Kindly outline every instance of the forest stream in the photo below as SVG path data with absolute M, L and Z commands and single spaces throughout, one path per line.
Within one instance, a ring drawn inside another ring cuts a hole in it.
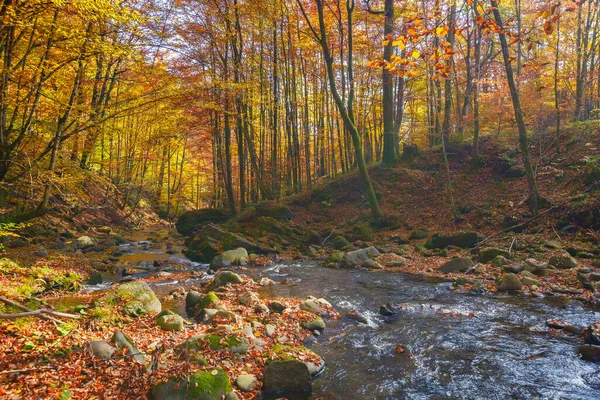
M 369 324 L 360 324 L 346 317 L 327 320 L 327 330 L 310 346 L 326 360 L 327 368 L 313 381 L 313 398 L 358 399 L 388 399 L 483 398 L 492 399 L 521 398 L 584 399 L 600 398 L 600 365 L 581 360 L 576 347 L 582 342 L 579 337 L 549 330 L 546 326 L 546 320 L 560 319 L 576 326 L 586 326 L 600 319 L 600 313 L 581 308 L 566 308 L 559 299 L 534 299 L 505 294 L 476 295 L 469 292 L 451 291 L 450 283 L 394 272 L 371 272 L 364 270 L 341 270 L 321 267 L 314 262 L 252 267 L 239 271 L 256 279 L 267 277 L 281 283 L 261 290 L 264 298 L 316 296 L 326 298 L 343 315 L 354 309 L 367 318 Z M 186 268 L 201 271 L 198 277 L 181 281 L 168 279 L 150 284 L 160 299 L 176 287 L 188 288 L 211 276 L 206 274 L 207 266 L 191 262 L 180 254 L 168 254 L 159 246 L 147 246 L 152 240 L 168 236 L 171 232 L 165 228 L 149 228 L 137 232 L 129 239 L 133 242 L 120 246 L 125 260 L 152 264 L 155 260 L 175 262 Z M 400 312 L 390 317 L 381 316 L 378 312 L 379 305 L 387 303 L 396 304 Z M 166 306 L 187 317 L 183 300 L 176 300 Z

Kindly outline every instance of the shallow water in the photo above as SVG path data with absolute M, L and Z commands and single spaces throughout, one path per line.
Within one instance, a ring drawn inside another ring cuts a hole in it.
M 257 272 L 256 276 L 268 276 L 274 279 L 289 279 L 297 284 L 271 286 L 264 295 L 304 297 L 310 295 L 326 298 L 342 313 L 355 309 L 369 318 L 369 326 L 345 318 L 327 321 L 327 329 L 312 348 L 327 361 L 327 370 L 313 382 L 315 395 L 335 399 L 419 399 L 446 398 L 469 399 L 519 399 L 524 398 L 573 399 L 600 398 L 600 366 L 580 360 L 576 350 L 581 338 L 558 333 L 550 333 L 545 326 L 545 320 L 559 318 L 576 325 L 587 325 L 600 319 L 600 313 L 583 310 L 566 310 L 555 300 L 535 300 L 506 295 L 479 296 L 449 291 L 449 283 L 440 283 L 404 274 L 355 270 L 337 270 L 305 265 L 281 266 Z M 404 310 L 391 318 L 378 315 L 378 306 L 388 302 L 403 304 Z M 407 346 L 408 352 L 396 353 L 397 345 Z
M 580 360 L 576 348 L 583 340 L 578 337 L 549 331 L 544 324 L 548 319 L 560 319 L 581 327 L 600 320 L 600 313 L 586 309 L 566 310 L 559 299 L 534 299 L 508 295 L 478 295 L 450 291 L 450 284 L 400 273 L 326 269 L 314 264 L 291 264 L 249 269 L 243 272 L 256 278 L 268 277 L 280 282 L 285 280 L 292 283 L 275 285 L 262 291 L 260 295 L 269 298 L 314 296 L 327 298 L 341 314 L 354 309 L 367 317 L 370 324 L 364 325 L 348 319 L 326 320 L 327 329 L 312 347 L 326 360 L 327 369 L 313 381 L 313 398 L 343 399 L 600 399 L 600 366 Z M 170 280 L 151 284 L 160 297 L 179 285 L 188 288 L 199 284 L 200 279 Z M 392 317 L 379 316 L 379 306 L 388 302 L 402 304 L 403 310 Z M 185 314 L 183 300 L 175 300 L 163 305 Z M 153 262 L 155 255 L 145 251 L 137 254 L 145 261 Z M 406 346 L 407 351 L 401 354 L 396 351 L 398 345 Z M 143 232 L 136 240 L 147 239 L 147 232 Z M 164 231 L 156 234 L 164 238 Z M 189 264 L 194 268 L 202 268 L 195 264 Z

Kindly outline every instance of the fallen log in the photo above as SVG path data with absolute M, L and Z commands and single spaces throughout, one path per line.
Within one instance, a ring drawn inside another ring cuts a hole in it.
M 6 314 L 0 313 L 0 319 L 14 319 L 33 316 L 43 319 L 61 323 L 61 321 L 53 317 L 76 319 L 80 319 L 79 315 L 64 313 L 48 309 L 43 309 L 33 310 L 16 302 L 6 298 L 0 296 L 0 301 L 8 305 L 19 309 L 25 312 L 18 313 Z

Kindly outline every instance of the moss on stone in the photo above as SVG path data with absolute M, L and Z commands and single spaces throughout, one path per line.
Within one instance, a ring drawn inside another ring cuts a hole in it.
M 213 292 L 208 292 L 203 298 L 197 306 L 198 309 L 213 308 L 215 307 L 210 307 L 211 305 L 215 305 L 220 304 L 220 300 L 217 295 Z

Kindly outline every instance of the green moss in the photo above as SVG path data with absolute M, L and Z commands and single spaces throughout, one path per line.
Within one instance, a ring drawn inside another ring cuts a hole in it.
M 342 262 L 344 254 L 341 252 L 336 252 L 332 254 L 331 254 L 329 258 L 328 257 L 328 262 L 333 263 L 338 263 Z
M 267 359 L 267 364 L 274 360 L 285 360 L 283 361 L 292 360 L 299 360 L 300 357 L 306 354 L 317 355 L 313 351 L 303 346 L 292 346 L 279 344 L 272 347 L 272 353 L 274 357 Z
M 221 350 L 226 348 L 230 349 L 234 347 L 240 346 L 243 344 L 242 340 L 235 336 L 231 336 L 227 337 L 223 335 L 213 334 L 208 334 L 203 338 L 210 343 L 210 348 L 214 350 Z
M 189 393 L 190 397 L 199 396 L 206 393 L 215 394 L 223 392 L 227 393 L 233 391 L 228 377 L 222 369 L 217 369 L 211 372 L 205 371 L 198 371 L 190 377 L 190 389 Z M 215 375 L 214 371 L 217 371 Z
M 220 300 L 217 295 L 213 292 L 208 292 L 197 306 L 198 309 L 201 309 L 210 308 L 211 305 L 215 305 L 220 304 Z
M 23 300 L 48 290 L 59 290 L 73 292 L 77 291 L 81 288 L 82 276 L 76 273 L 61 271 L 45 266 L 24 267 L 8 259 L 0 259 L 0 274 L 6 275 L 10 275 L 10 278 L 18 278 L 16 283 L 14 279 L 10 279 L 3 284 L 0 284 L 0 292 L 4 293 L 6 296 L 20 300 Z

